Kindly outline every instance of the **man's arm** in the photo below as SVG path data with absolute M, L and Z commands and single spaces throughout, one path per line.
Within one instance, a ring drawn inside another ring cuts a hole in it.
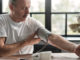
M 1 58 L 3 56 L 8 56 L 12 55 L 17 52 L 22 48 L 25 46 L 26 46 L 38 43 L 40 40 L 39 38 L 32 38 L 32 36 L 29 36 L 29 38 L 23 41 L 17 43 L 11 44 L 4 44 L 5 40 L 5 38 L 4 37 L 0 38 L 0 54 Z
M 49 35 L 48 39 L 50 44 L 54 46 L 54 45 L 59 48 L 62 49 L 72 52 L 74 52 L 77 47 L 77 45 L 73 43 L 68 41 L 69 40 L 66 40 L 62 37 L 59 35 L 58 35 L 53 34 Z
M 20 42 L 21 43 L 16 43 L 8 45 L 6 45 L 4 44 L 5 40 L 5 38 L 3 37 L 1 38 L 0 39 L 0 56 L 7 56 L 12 54 L 18 51 L 22 46 L 23 41 L 22 43 Z

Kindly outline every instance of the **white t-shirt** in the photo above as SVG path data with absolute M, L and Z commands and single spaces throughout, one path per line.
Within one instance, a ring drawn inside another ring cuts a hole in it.
M 23 40 L 27 39 L 28 36 L 34 33 L 38 30 L 39 30 L 38 33 L 39 37 L 42 39 L 47 40 L 48 33 L 49 34 L 51 33 L 42 27 L 44 26 L 38 21 L 33 18 L 32 18 L 28 16 L 24 22 L 18 22 L 18 23 L 13 21 L 10 17 L 9 14 L 3 14 L 1 15 L 0 16 L 0 37 L 6 37 L 6 41 L 5 44 L 11 44 L 16 43 Z M 19 51 L 17 54 L 32 54 L 33 52 L 33 45 L 28 45 L 30 46 L 26 46 L 24 47 L 20 50 Z M 43 36 L 44 36 L 44 37 L 43 38 Z

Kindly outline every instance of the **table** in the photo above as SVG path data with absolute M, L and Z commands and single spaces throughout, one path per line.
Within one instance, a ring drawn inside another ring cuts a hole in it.
M 52 60 L 80 60 L 80 59 L 76 54 L 72 53 L 52 53 L 52 58 L 53 56 Z M 19 55 L 15 56 L 5 57 L 0 58 L 0 60 L 18 60 L 22 59 L 23 60 L 24 59 L 29 60 L 33 60 L 32 57 L 32 55 L 30 54 L 26 55 Z
M 29 60 L 34 60 L 32 58 L 32 54 L 26 54 L 24 55 L 17 55 L 5 57 L 0 57 L 0 60 L 22 60 L 26 59 Z
M 52 54 L 54 58 L 51 60 L 80 60 L 80 58 L 74 53 L 54 53 Z

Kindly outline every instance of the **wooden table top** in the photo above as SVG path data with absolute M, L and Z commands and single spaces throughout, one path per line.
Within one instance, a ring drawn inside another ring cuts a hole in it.
M 72 53 L 52 53 L 52 59 L 50 60 L 80 60 L 80 59 L 76 54 Z M 16 56 L 4 57 L 0 58 L 0 60 L 22 60 L 20 59 L 24 60 L 23 59 L 29 60 L 33 60 L 32 55 L 18 55 Z

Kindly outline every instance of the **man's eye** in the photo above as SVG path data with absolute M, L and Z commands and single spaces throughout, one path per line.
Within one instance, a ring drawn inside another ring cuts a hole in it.
M 22 10 L 26 10 L 28 8 L 22 8 Z
M 21 8 L 21 10 L 25 10 L 25 8 Z
M 25 10 L 27 8 L 22 8 Z

